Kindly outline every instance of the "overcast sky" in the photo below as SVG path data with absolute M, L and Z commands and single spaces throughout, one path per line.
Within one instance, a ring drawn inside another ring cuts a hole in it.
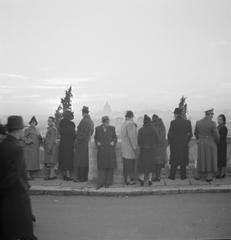
M 173 109 L 177 104 L 182 94 L 188 97 L 189 111 L 202 110 L 212 107 L 223 109 L 231 109 L 231 1 L 217 0 L 167 0 L 75 0 L 71 1 L 67 0 L 0 0 L 0 115 L 16 113 L 27 114 L 53 114 L 65 90 L 69 85 L 73 86 L 74 101 L 73 110 L 78 112 L 82 105 L 87 105 L 94 111 L 101 110 L 107 99 L 114 110 L 139 109 L 151 108 L 165 110 Z

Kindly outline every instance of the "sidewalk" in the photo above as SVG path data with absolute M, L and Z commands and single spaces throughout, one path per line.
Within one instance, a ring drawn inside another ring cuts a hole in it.
M 195 179 L 191 178 L 184 180 L 177 179 L 175 180 L 171 180 L 164 178 L 159 182 L 153 182 L 153 185 L 151 187 L 146 184 L 144 187 L 140 187 L 139 183 L 133 186 L 128 186 L 116 184 L 113 185 L 109 188 L 103 188 L 96 190 L 96 185 L 89 183 L 76 183 L 72 181 L 64 181 L 60 179 L 49 181 L 45 181 L 42 179 L 36 179 L 30 182 L 31 187 L 30 191 L 32 195 L 72 195 L 95 196 L 128 196 L 151 195 L 169 194 L 196 193 L 204 193 L 231 192 L 231 176 L 229 176 L 224 179 L 215 179 L 210 183 L 203 180 L 196 181 Z

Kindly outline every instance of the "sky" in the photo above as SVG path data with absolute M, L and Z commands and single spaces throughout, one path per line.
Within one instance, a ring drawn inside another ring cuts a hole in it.
M 89 106 L 92 111 L 102 110 L 104 104 L 107 100 L 115 111 L 150 109 L 173 110 L 178 103 L 182 95 L 187 97 L 189 111 L 202 111 L 213 107 L 217 109 L 231 109 L 231 1 L 219 0 L 134 0 L 33 0 L 0 0 L 0 114 L 53 114 L 66 90 L 71 84 L 73 88 L 73 110 L 78 112 L 84 104 Z

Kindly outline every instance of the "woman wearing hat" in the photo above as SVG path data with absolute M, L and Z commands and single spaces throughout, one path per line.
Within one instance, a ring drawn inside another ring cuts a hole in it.
M 143 185 L 144 187 L 145 177 L 146 175 L 148 178 L 148 184 L 152 186 L 152 173 L 154 170 L 154 164 L 155 150 L 155 146 L 158 141 L 157 140 L 157 136 L 156 132 L 153 127 L 151 122 L 151 118 L 145 114 L 144 118 L 143 127 L 139 130 L 138 135 L 138 144 L 140 148 L 140 153 L 138 161 L 139 180 L 142 187 Z
M 115 169 L 116 165 L 116 154 L 115 149 L 117 141 L 116 130 L 115 132 L 115 127 L 109 125 L 110 121 L 108 116 L 104 116 L 102 119 L 102 125 L 96 127 L 95 132 L 95 143 L 98 151 L 97 152 L 97 158 L 98 178 L 98 182 L 97 189 L 98 189 L 104 186 L 109 187 L 113 182 L 113 170 Z
M 152 118 L 152 124 L 155 131 L 157 135 L 157 142 L 155 146 L 154 168 L 154 172 L 155 176 L 154 181 L 160 181 L 161 175 L 161 170 L 164 166 L 167 160 L 167 145 L 166 133 L 166 129 L 163 122 L 161 118 L 154 114 Z
M 25 156 L 26 168 L 27 172 L 27 176 L 28 180 L 32 180 L 32 172 L 40 170 L 39 155 L 39 151 L 40 145 L 42 138 L 37 128 L 36 127 L 38 124 L 38 122 L 34 115 L 29 122 L 30 126 L 24 130 L 24 138 L 23 138 L 25 145 L 24 152 Z
M 33 230 L 33 226 L 32 221 L 33 217 L 31 209 L 31 205 L 29 196 L 28 192 L 29 186 L 27 182 L 25 168 L 25 163 L 23 153 L 23 149 L 19 141 L 23 136 L 23 130 L 24 126 L 22 117 L 18 116 L 9 116 L 7 125 L 8 135 L 0 145 L 0 214 L 0 240 L 8 240 L 6 239 L 14 240 L 18 239 L 33 240 L 37 239 L 34 235 Z
M 227 161 L 227 140 L 228 130 L 226 126 L 226 118 L 224 114 L 222 114 L 218 116 L 218 129 L 220 137 L 219 143 L 217 144 L 218 152 L 218 175 L 215 177 L 218 178 L 225 178 Z
M 74 117 L 72 112 L 71 111 L 67 111 L 63 113 L 63 118 L 60 123 L 59 128 L 60 137 L 59 152 L 59 168 L 63 173 L 63 179 L 66 180 L 71 180 L 71 172 L 73 169 L 74 146 L 75 134 L 75 125 L 72 121 Z

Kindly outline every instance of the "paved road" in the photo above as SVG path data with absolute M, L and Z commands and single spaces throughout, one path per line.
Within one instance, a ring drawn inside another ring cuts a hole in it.
M 33 196 L 32 200 L 34 211 L 37 217 L 37 222 L 35 226 L 35 231 L 40 240 L 125 240 L 182 239 L 218 239 L 231 238 L 231 193 L 222 193 L 208 194 L 204 193 L 201 194 L 163 195 L 159 196 L 121 197 L 92 197 L 76 196 L 72 197 L 58 196 Z

